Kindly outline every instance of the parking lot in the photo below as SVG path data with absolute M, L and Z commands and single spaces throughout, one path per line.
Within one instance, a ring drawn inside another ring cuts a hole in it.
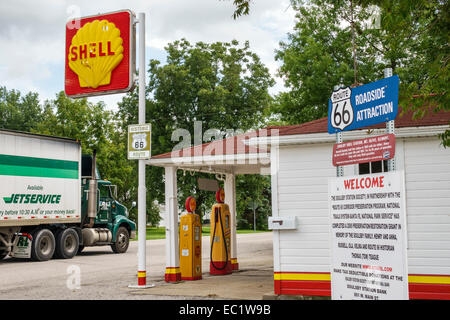
M 209 236 L 204 236 L 202 240 L 202 265 L 203 279 L 195 281 L 184 281 L 177 283 L 168 283 L 164 282 L 165 266 L 165 240 L 147 240 L 147 282 L 155 287 L 144 289 L 132 289 L 127 286 L 137 284 L 137 242 L 133 241 L 125 254 L 114 254 L 109 247 L 96 247 L 86 248 L 80 255 L 68 260 L 57 259 L 44 262 L 35 262 L 10 258 L 0 262 L 0 299 L 19 299 L 36 300 L 45 299 L 68 300 L 116 299 L 125 300 L 189 299 L 262 299 L 273 294 L 273 275 L 272 232 L 250 234 L 237 234 L 238 261 L 240 270 L 230 275 L 209 276 Z

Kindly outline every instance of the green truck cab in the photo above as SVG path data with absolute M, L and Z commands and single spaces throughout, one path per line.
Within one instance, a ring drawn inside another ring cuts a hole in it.
M 128 209 L 116 200 L 117 196 L 117 187 L 112 185 L 110 181 L 101 179 L 99 172 L 95 167 L 95 195 L 97 199 L 94 214 L 89 215 L 89 190 L 91 183 L 93 174 L 82 177 L 81 208 L 82 215 L 81 219 L 83 227 L 81 230 L 82 240 L 80 243 L 79 253 L 85 246 L 110 245 L 112 249 L 115 253 L 122 253 L 127 251 L 130 239 L 136 238 L 136 225 L 129 217 Z M 92 163 L 95 166 L 95 160 L 89 155 L 83 155 L 82 167 L 82 173 L 85 174 L 92 172 Z
M 108 180 L 97 180 L 98 190 L 98 196 L 97 215 L 95 216 L 94 223 L 91 229 L 100 233 L 102 232 L 102 229 L 106 229 L 111 232 L 111 236 L 106 239 L 110 240 L 113 251 L 117 253 L 121 253 L 127 251 L 129 239 L 135 238 L 136 234 L 136 224 L 129 219 L 128 209 L 116 200 L 116 195 L 114 191 L 116 186 L 112 185 Z M 82 221 L 87 222 L 88 192 L 89 186 L 88 179 L 86 182 L 82 184 Z M 85 246 L 102 245 L 104 241 L 94 241 L 96 242 L 80 243 L 80 252 Z M 101 236 L 97 238 L 101 240 Z M 84 231 L 86 236 L 87 231 Z

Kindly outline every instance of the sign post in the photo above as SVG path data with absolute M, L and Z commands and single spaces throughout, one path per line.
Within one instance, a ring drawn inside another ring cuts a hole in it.
M 139 105 L 138 116 L 139 126 L 130 126 L 129 131 L 143 129 L 139 136 L 135 140 L 135 146 L 132 148 L 139 151 L 132 151 L 138 160 L 138 268 L 137 272 L 138 276 L 138 282 L 137 286 L 131 285 L 128 287 L 141 288 L 153 287 L 155 285 L 147 285 L 146 280 L 146 197 L 145 174 L 145 159 L 149 159 L 151 155 L 150 136 L 150 125 L 145 123 L 145 72 L 146 68 L 145 63 L 145 13 L 139 13 L 137 22 L 139 23 Z M 143 135 L 148 131 L 148 135 Z M 130 149 L 129 154 L 130 157 Z
M 385 69 L 385 78 L 362 86 L 352 88 L 340 86 L 336 86 L 329 100 L 328 132 L 336 135 L 336 143 L 333 149 L 333 164 L 337 169 L 336 173 L 337 177 L 329 180 L 329 208 L 331 224 L 331 277 L 332 299 L 409 299 L 408 283 L 406 239 L 405 192 L 403 172 L 395 172 L 395 147 L 394 120 L 398 112 L 398 98 L 399 80 L 398 76 L 392 76 L 392 69 Z M 343 165 L 380 161 L 388 159 L 388 173 L 374 174 L 344 177 Z M 342 138 L 343 131 L 358 129 L 386 122 L 386 135 L 345 142 Z
M 391 120 L 386 123 L 386 130 L 387 134 L 394 134 L 395 132 L 395 120 Z M 395 165 L 395 158 L 392 158 L 388 160 L 388 171 L 392 171 L 396 170 Z M 392 70 L 391 68 L 387 68 L 384 70 L 384 74 L 385 78 L 393 77 L 392 76 Z
M 68 97 L 76 98 L 127 92 L 133 89 L 135 81 L 136 63 L 135 42 L 136 24 L 139 23 L 139 125 L 129 127 L 129 134 L 135 145 L 129 145 L 128 159 L 138 159 L 138 285 L 129 287 L 144 288 L 154 286 L 146 284 L 146 209 L 145 160 L 151 157 L 150 125 L 145 123 L 145 17 L 145 13 L 139 13 L 138 20 L 130 10 L 119 11 L 81 18 L 74 23 L 70 20 L 66 25 L 65 78 L 65 93 Z

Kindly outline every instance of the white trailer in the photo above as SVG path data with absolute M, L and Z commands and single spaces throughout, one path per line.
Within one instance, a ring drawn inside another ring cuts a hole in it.
M 27 241 L 18 241 L 22 238 L 16 237 L 25 226 L 35 226 L 39 225 L 81 223 L 81 215 L 80 201 L 81 195 L 81 144 L 70 139 L 41 136 L 2 130 L 0 136 L 0 255 L 8 255 L 8 249 L 12 247 L 12 256 L 19 256 L 28 254 L 22 249 L 31 250 L 31 246 L 27 246 Z M 46 247 L 48 232 L 43 231 L 39 236 L 45 238 L 41 246 Z M 32 236 L 25 233 L 24 237 Z
M 128 210 L 114 199 L 111 182 L 99 180 L 95 172 L 95 159 L 85 158 L 82 154 L 80 143 L 75 140 L 6 130 L 0 130 L 0 260 L 9 255 L 18 258 L 30 258 L 40 261 L 45 261 L 55 256 L 59 258 L 71 258 L 86 246 L 103 245 L 111 245 L 114 252 L 121 253 L 127 251 L 129 239 L 135 235 L 135 224 L 128 219 Z

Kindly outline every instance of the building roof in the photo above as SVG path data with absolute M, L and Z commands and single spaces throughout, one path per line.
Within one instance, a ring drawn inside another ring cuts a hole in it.
M 395 120 L 395 128 L 414 127 L 437 126 L 444 125 L 448 125 L 450 121 L 450 112 L 441 110 L 442 111 L 436 112 L 430 109 L 423 118 L 413 119 L 413 111 L 409 111 L 402 113 L 402 109 L 400 106 L 399 109 L 398 114 Z M 271 126 L 266 129 L 279 129 L 279 136 L 294 135 L 302 134 L 321 133 L 328 132 L 328 116 L 323 118 L 297 125 L 275 126 Z M 366 129 L 377 129 L 386 127 L 385 123 L 378 124 L 364 128 Z
M 234 136 L 224 139 L 214 141 L 191 147 L 154 156 L 152 156 L 152 159 L 183 157 L 209 156 L 246 154 L 256 154 L 266 150 L 248 145 L 244 142 L 252 138 L 258 137 L 257 132 L 252 132 Z
M 306 123 L 295 125 L 271 126 L 248 133 L 238 135 L 221 140 L 214 141 L 191 147 L 154 156 L 151 159 L 160 159 L 203 156 L 234 155 L 243 155 L 263 153 L 269 152 L 268 150 L 247 145 L 246 141 L 252 138 L 261 137 L 266 137 L 276 132 L 278 136 L 299 135 L 317 133 L 328 133 L 328 116 L 320 119 L 314 120 Z M 395 120 L 395 128 L 415 127 L 436 126 L 444 126 L 450 124 L 450 112 L 442 110 L 438 112 L 429 109 L 423 118 L 413 119 L 413 111 L 402 112 L 400 105 L 398 114 Z M 387 127 L 385 123 L 374 125 L 363 129 L 379 129 Z

